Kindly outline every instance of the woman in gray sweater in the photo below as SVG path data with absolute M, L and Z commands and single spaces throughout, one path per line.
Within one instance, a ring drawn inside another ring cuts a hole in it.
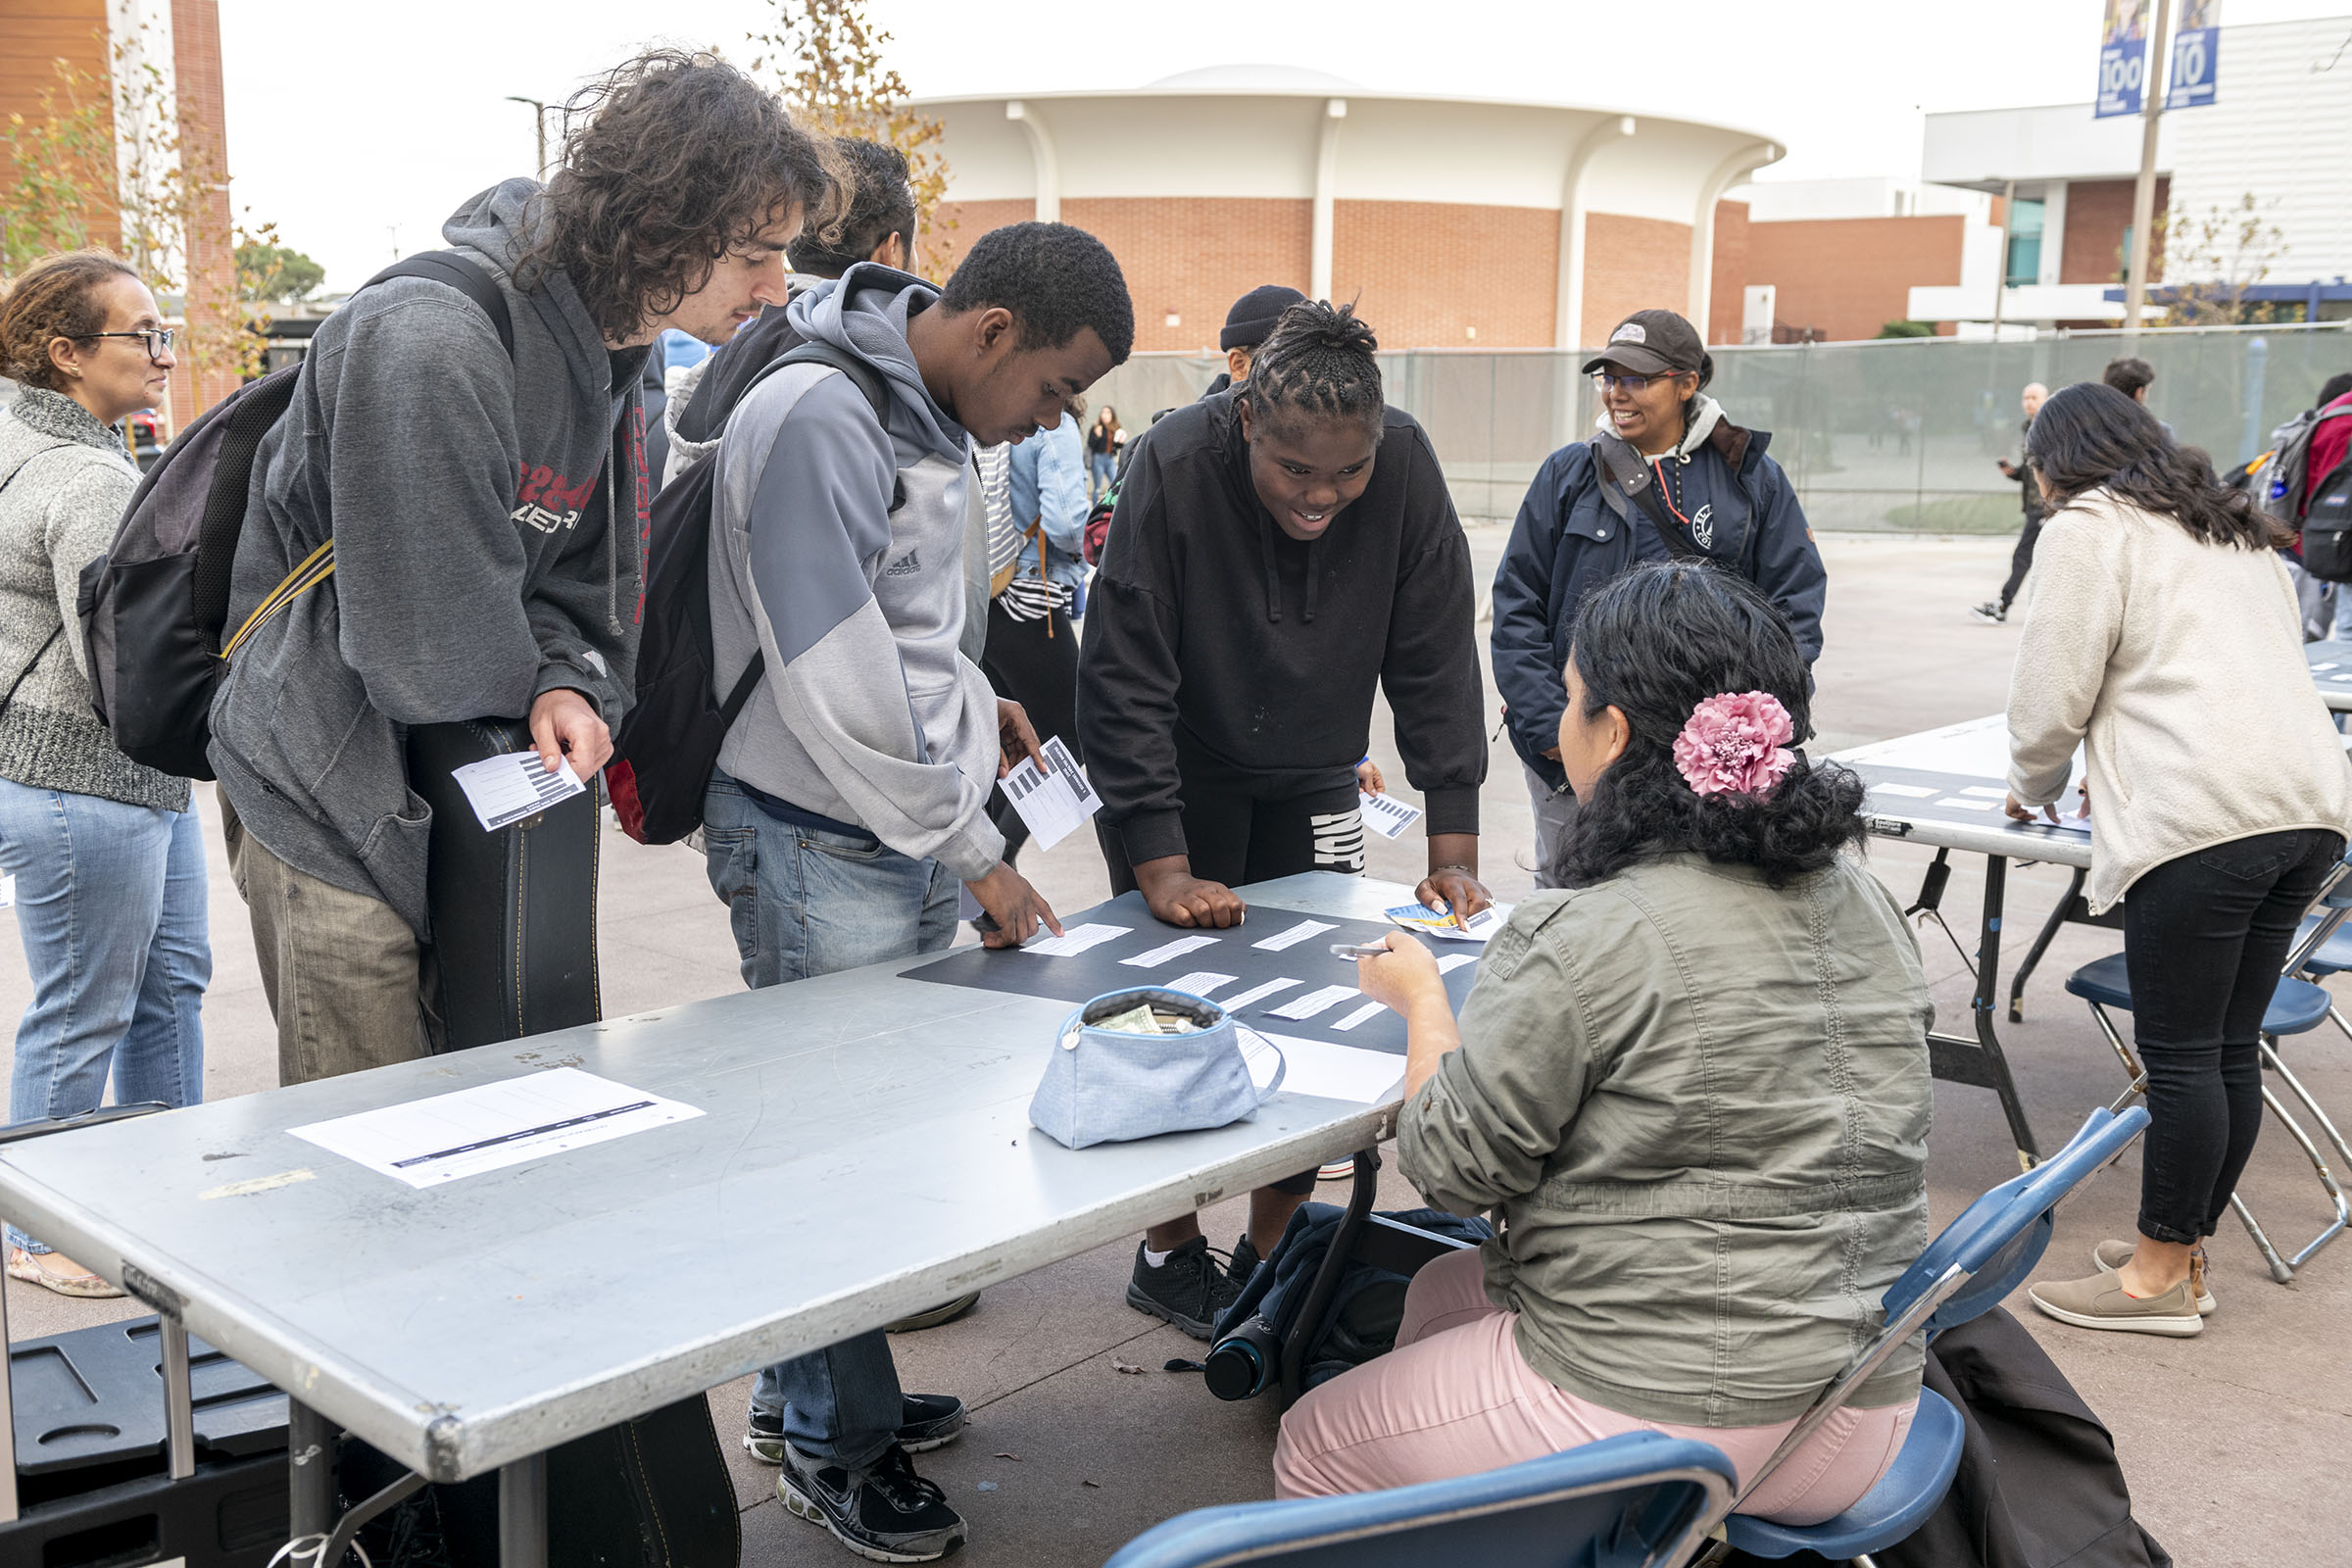
M 204 851 L 188 782 L 131 763 L 93 717 L 74 616 L 80 568 L 108 549 L 138 477 L 114 424 L 161 401 L 174 358 L 153 295 L 129 269 L 110 256 L 84 251 L 48 258 L 25 270 L 0 304 L 0 368 L 21 389 L 0 417 L 0 868 L 15 885 L 17 921 L 35 992 L 16 1035 L 9 1120 L 71 1116 L 98 1107 L 111 1073 L 117 1103 L 153 1101 L 177 1107 L 202 1099 L 201 1001 L 210 976 Z M 6 1272 L 70 1297 L 120 1296 L 119 1290 L 10 1226 Z
M 1399 1168 L 1433 1202 L 1459 1214 L 1494 1211 L 1498 1239 L 1426 1267 L 1411 1284 L 1395 1351 L 1315 1389 L 1284 1418 L 1274 1463 L 1280 1495 L 1376 1490 L 1487 1470 L 1640 1428 L 1701 1439 L 1724 1450 L 1746 1481 L 1881 1322 L 1879 1298 L 1926 1245 L 1925 1140 L 1932 1106 L 1926 1034 L 1932 1013 L 1915 942 L 1895 903 L 1847 851 L 1863 838 L 1860 780 L 1788 750 L 1809 731 L 1805 666 L 1787 622 L 1747 581 L 1704 565 L 1656 563 L 1594 591 L 1574 622 L 1559 755 L 1583 808 L 1554 867 L 1560 886 L 1523 901 L 1491 943 L 1457 1029 L 1429 949 L 1399 936 L 1358 967 L 1361 989 L 1407 1020 L 1407 1097 L 1398 1127 Z M 1742 1504 L 1747 1513 L 1812 1524 L 1851 1506 L 1893 1463 L 1916 1409 L 1922 1349 L 1903 1348 Z

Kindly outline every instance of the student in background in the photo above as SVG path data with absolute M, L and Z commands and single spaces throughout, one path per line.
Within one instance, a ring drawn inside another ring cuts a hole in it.
M 33 992 L 15 1036 L 9 1120 L 72 1117 L 99 1107 L 111 1076 L 118 1104 L 153 1101 L 177 1108 L 203 1099 L 202 1001 L 211 975 L 204 841 L 188 782 L 129 761 L 93 716 L 75 607 L 81 566 L 109 550 L 139 476 L 115 426 L 163 400 L 175 357 L 155 299 L 131 269 L 113 256 L 87 251 L 44 258 L 24 269 L 0 302 L 0 370 L 20 387 L 0 420 L 0 870 L 15 879 L 15 917 Z M 6 1273 L 69 1297 L 118 1298 L 120 1289 L 11 1226 Z
M 1211 382 L 1202 397 L 1213 396 L 1249 379 L 1252 359 L 1259 346 L 1270 336 L 1288 309 L 1304 302 L 1305 296 L 1298 290 L 1280 284 L 1264 284 L 1253 288 L 1235 301 L 1220 332 L 1219 345 L 1226 358 L 1226 370 Z
M 1119 424 L 1114 408 L 1105 404 L 1098 413 L 1087 433 L 1086 447 L 1090 485 L 1090 504 L 1113 483 L 1124 433 Z
M 2030 447 L 2021 449 L 2019 462 L 2013 464 L 2006 459 L 1997 460 L 2003 476 L 2021 484 L 2024 528 L 2013 554 L 2010 572 L 1995 600 L 1974 608 L 1970 613 L 1989 623 L 2003 622 L 2031 568 L 2034 547 L 2042 525 L 2044 511 L 2039 487 L 2033 476 Z M 2021 398 L 2024 419 L 2020 430 L 2029 437 L 2035 413 L 2048 395 L 2046 386 L 2036 382 L 2026 385 Z
M 1066 225 L 1026 222 L 982 235 L 942 291 L 886 266 L 862 264 L 792 302 L 793 329 L 866 364 L 889 388 L 882 418 L 845 372 L 819 365 L 788 365 L 758 383 L 724 422 L 710 523 L 714 689 L 730 690 L 758 652 L 765 671 L 723 743 L 703 809 L 709 880 L 729 910 L 747 986 L 764 987 L 948 947 L 962 884 L 998 926 L 986 942 L 1003 947 L 1058 924 L 1044 900 L 1010 864 L 988 810 L 996 779 L 1038 743 L 1019 706 L 1000 701 L 960 650 L 972 443 L 1022 442 L 1128 354 L 1132 312 L 1118 265 L 1099 240 Z M 823 1523 L 857 1553 L 887 1562 L 930 1561 L 956 1548 L 965 1526 L 936 1486 L 915 1476 L 906 1453 L 946 1442 L 963 1427 L 963 1404 L 949 1396 L 904 1396 L 881 1329 L 761 1371 L 752 1396 L 745 1447 L 783 1470 L 778 1486 L 789 1511 Z
M 1373 332 L 1348 309 L 1312 302 L 1293 307 L 1255 357 L 1247 383 L 1172 412 L 1146 436 L 1120 490 L 1081 659 L 1078 722 L 1102 808 L 1097 822 L 1114 892 L 1140 891 L 1154 917 L 1180 927 L 1232 927 L 1247 911 L 1234 886 L 1316 869 L 1360 875 L 1365 855 L 1355 768 L 1365 755 L 1376 688 L 1387 693 L 1408 780 L 1425 798 L 1429 872 L 1415 896 L 1468 916 L 1493 902 L 1477 875 L 1478 794 L 1487 760 L 1466 540 L 1427 436 L 1409 415 L 1385 405 Z M 1253 1194 L 1249 1231 L 1220 1268 L 1192 1215 L 1152 1228 L 1138 1250 L 1127 1301 L 1200 1339 L 1314 1186 L 1311 1171 Z

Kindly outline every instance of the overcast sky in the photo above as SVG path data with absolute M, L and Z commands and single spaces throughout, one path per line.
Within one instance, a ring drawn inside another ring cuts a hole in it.
M 1379 89 L 1597 103 L 1749 125 L 1789 148 L 1767 179 L 1917 173 L 1923 112 L 2089 100 L 2094 82 L 2101 0 L 1482 0 L 1435 8 L 1425 0 L 1210 0 L 1141 6 L 975 4 L 973 0 L 871 0 L 868 16 L 896 35 L 887 53 L 916 95 L 1132 87 L 1173 73 L 1229 63 L 1271 63 L 1318 70 Z M 510 174 L 532 172 L 531 112 L 504 95 L 554 100 L 650 41 L 720 46 L 743 61 L 746 34 L 774 17 L 765 0 L 410 0 L 394 10 L 343 0 L 289 7 L 280 0 L 221 0 L 230 157 L 240 221 L 275 221 L 283 240 L 326 265 L 330 288 L 350 288 L 397 254 L 432 247 L 442 219 L 466 196 Z M 2330 30 L 2352 36 L 2349 0 L 2223 0 L 2225 24 L 2337 18 Z M 2225 51 L 2219 90 L 2230 90 Z

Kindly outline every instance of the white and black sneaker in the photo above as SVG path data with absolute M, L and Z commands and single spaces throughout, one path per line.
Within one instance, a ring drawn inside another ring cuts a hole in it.
M 947 1446 L 962 1434 L 967 1422 L 967 1409 L 960 1399 L 950 1395 L 903 1395 L 903 1421 L 896 1434 L 898 1445 L 909 1452 L 925 1452 Z M 749 1411 L 743 1446 L 758 1462 L 780 1465 L 786 1445 L 780 1416 L 754 1408 Z
M 784 1506 L 795 1515 L 824 1525 L 842 1544 L 860 1556 L 882 1563 L 922 1563 L 938 1560 L 960 1548 L 969 1535 L 966 1524 L 948 1502 L 942 1488 L 917 1476 L 906 1451 L 895 1444 L 869 1465 L 853 1469 L 809 1456 L 785 1444 L 778 1492 Z
M 1127 1304 L 1163 1320 L 1197 1340 L 1209 1341 L 1216 1318 L 1239 1297 L 1241 1286 L 1228 1271 L 1228 1261 L 1211 1251 L 1204 1237 L 1195 1237 L 1171 1251 L 1157 1267 L 1147 1260 L 1144 1244 L 1139 1243 L 1132 1278 L 1126 1292 Z
M 2006 621 L 2007 606 L 1997 601 L 1990 601 L 1970 609 L 1971 615 L 1983 622 L 1993 624 L 2000 624 Z

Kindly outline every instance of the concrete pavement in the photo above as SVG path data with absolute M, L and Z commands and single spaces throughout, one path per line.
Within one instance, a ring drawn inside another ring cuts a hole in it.
M 1136 1532 L 1186 1508 L 1269 1495 L 1268 1460 L 1277 1413 L 1269 1400 L 1226 1405 L 1161 1363 L 1200 1348 L 1122 1302 L 1133 1245 L 1120 1243 L 990 1290 L 962 1321 L 894 1341 L 906 1387 L 959 1393 L 975 1411 L 965 1439 L 918 1461 L 972 1522 L 968 1562 L 1043 1568 L 1099 1564 Z M 2272 1285 L 2243 1235 L 2230 1228 L 2213 1245 L 2219 1312 L 2194 1342 L 2079 1333 L 2012 1305 L 2114 1432 L 2140 1517 L 2186 1568 L 2342 1560 L 2340 1453 L 2352 1436 L 2352 1375 L 2334 1352 L 2352 1298 L 2352 1245 L 2322 1255 L 2292 1289 Z M 1998 587 L 2011 542 L 1850 536 L 1824 539 L 1832 585 L 1815 720 L 1827 750 L 1995 711 L 2003 705 L 2016 629 L 1979 624 L 1964 612 Z M 647 849 L 607 833 L 599 898 L 605 1008 L 615 1016 L 738 988 L 726 918 L 690 851 Z M 2001 1031 L 2044 1145 L 2053 1146 L 2121 1087 L 2119 1068 L 2061 981 L 2074 966 L 2121 947 L 2115 932 L 2066 927 L 2030 989 L 2027 1020 Z M 247 1093 L 275 1082 L 273 1035 L 216 827 L 211 834 L 216 978 L 207 1005 L 209 1097 Z M 2017 1168 L 2005 1127 L 1989 1093 L 1938 1084 L 1930 1181 L 1936 1224 Z M 773 1498 L 774 1473 L 736 1448 L 746 1384 L 711 1395 L 743 1502 L 746 1564 L 841 1564 L 852 1560 L 818 1529 L 786 1514 Z M 2098 1238 L 2131 1235 L 2137 1187 L 2135 1153 L 2062 1211 L 2044 1278 L 2076 1275 Z M 1485 796 L 1484 869 L 1501 899 L 1528 891 L 1529 813 L 1516 760 L 1498 743 Z M 2277 1235 L 2316 1230 L 2323 1211 L 2307 1166 L 2274 1127 L 2257 1153 L 2244 1190 Z M 1022 863 L 1058 909 L 1075 911 L 1108 893 L 1090 835 L 1079 834 Z M 20 1339 L 136 1313 L 134 1303 L 75 1303 L 11 1281 L 8 1307 Z M 2352 1111 L 2352 1048 L 2326 1027 L 2287 1045 L 2290 1058 L 2325 1102 Z M 1962 953 L 1932 926 L 1920 935 L 1943 1028 L 1966 1029 L 1971 982 Z M 2012 871 L 2010 961 L 2066 885 L 2061 872 L 2034 866 Z M 1872 868 L 1907 902 L 1931 854 L 1904 845 L 1873 844 Z M 1964 946 L 1972 947 L 1980 862 L 1959 857 L 1945 903 Z M 1396 845 L 1373 838 L 1372 872 L 1409 882 L 1419 875 L 1422 846 L 1412 835 Z M 0 938 L 0 1015 L 21 1008 L 29 994 L 20 949 Z M 1396 787 L 1404 782 L 1385 717 L 1375 718 L 1372 749 Z M 1206 1217 L 1213 1244 L 1227 1246 L 1243 1225 L 1239 1200 Z M 1503 546 L 1501 528 L 1472 528 L 1482 581 Z M 1419 1200 L 1388 1170 L 1382 1206 L 1413 1206 Z

